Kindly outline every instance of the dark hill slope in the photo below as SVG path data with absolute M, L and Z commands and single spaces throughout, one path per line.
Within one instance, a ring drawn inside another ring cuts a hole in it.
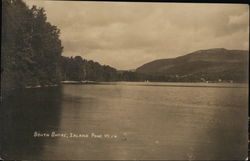
M 176 58 L 168 59 L 163 59 L 157 60 L 147 63 L 136 69 L 136 72 L 141 73 L 153 75 L 159 75 L 170 76 L 177 75 L 181 77 L 200 77 L 198 78 L 204 77 L 210 80 L 221 78 L 229 80 L 242 81 L 247 80 L 248 60 L 248 51 L 240 50 L 228 50 L 220 48 L 218 49 L 214 49 L 202 50 L 198 51 L 182 56 Z

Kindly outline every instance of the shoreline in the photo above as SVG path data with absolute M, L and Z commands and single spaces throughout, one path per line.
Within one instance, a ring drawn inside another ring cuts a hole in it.
M 61 84 L 97 84 L 101 82 L 93 81 L 86 80 L 84 81 L 61 81 Z
M 247 88 L 248 86 L 248 82 L 204 82 L 155 82 L 135 81 L 108 81 L 104 82 L 92 81 L 84 80 L 86 81 L 62 81 L 58 84 L 46 85 L 36 85 L 30 86 L 32 85 L 22 87 L 12 88 L 1 88 L 1 90 L 5 90 L 26 89 L 42 88 L 53 87 L 57 87 L 61 85 L 92 85 L 90 84 L 97 85 L 113 85 L 118 83 L 121 85 L 129 85 L 125 83 L 129 83 L 131 85 L 138 83 L 137 85 L 144 86 L 163 86 L 182 87 L 216 87 L 243 88 Z M 234 86 L 236 85 L 242 85 L 240 86 Z M 195 84 L 196 85 L 191 85 L 191 84 Z M 170 84 L 165 84 L 168 83 Z
M 141 82 L 130 82 L 132 81 L 126 82 L 128 81 L 105 82 L 83 83 L 76 81 L 71 82 L 71 81 L 69 82 L 65 82 L 61 84 L 68 85 L 92 85 L 90 84 L 97 85 L 118 85 L 137 86 L 150 86 L 169 87 L 192 87 L 211 88 L 248 88 L 248 83 L 239 83 L 233 82 L 235 83 L 223 82 L 213 82 L 209 83 L 203 82 Z
M 36 85 L 30 86 L 18 87 L 12 88 L 14 87 L 10 88 L 5 88 L 1 87 L 1 91 L 4 90 L 10 90 L 23 89 L 27 89 L 40 88 L 55 87 L 57 87 L 61 85 L 59 84 L 54 84 L 52 85 Z
M 49 87 L 53 87 L 60 86 L 58 84 L 55 84 L 51 85 L 42 85 L 30 86 L 26 86 L 23 88 L 38 88 Z

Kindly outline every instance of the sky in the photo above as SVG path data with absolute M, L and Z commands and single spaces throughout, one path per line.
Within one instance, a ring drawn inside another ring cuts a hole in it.
M 32 0 L 24 0 L 29 7 L 33 5 L 46 9 L 47 20 L 52 24 L 57 26 L 61 30 L 60 38 L 64 47 L 63 56 L 82 56 L 84 59 L 97 61 L 101 64 L 109 65 L 120 70 L 125 70 L 134 69 L 148 62 L 158 59 L 172 58 L 190 53 L 199 50 L 214 48 L 249 50 L 249 6 L 246 4 L 223 4 L 189 3 L 160 3 L 138 2 L 100 2 L 78 1 L 54 1 Z

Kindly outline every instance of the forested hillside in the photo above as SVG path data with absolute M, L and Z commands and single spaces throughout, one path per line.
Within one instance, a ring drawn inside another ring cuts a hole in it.
M 118 80 L 117 73 L 116 69 L 113 68 L 109 66 L 104 65 L 100 65 L 100 64 L 91 60 L 87 61 L 89 60 L 82 59 L 82 57 L 81 56 L 71 57 L 70 58 L 62 56 L 61 58 L 62 64 L 62 80 L 70 80 L 79 81 L 83 80 L 100 81 L 114 81 Z
M 248 55 L 248 51 L 240 50 L 229 50 L 221 48 L 217 48 L 215 49 L 201 50 L 190 53 L 176 58 L 156 60 L 145 64 L 140 67 L 135 71 L 146 74 L 155 75 L 159 75 L 167 77 L 170 77 L 166 80 L 183 81 L 215 81 L 222 80 L 228 81 L 243 82 L 247 81 L 248 77 L 248 66 L 249 60 Z
M 20 0 L 4 0 L 2 3 L 2 33 L 1 56 L 1 87 L 6 88 L 10 88 L 21 87 L 31 85 L 35 85 L 54 84 L 60 82 L 60 59 L 63 48 L 59 36 L 60 30 L 48 22 L 46 16 L 44 8 L 38 8 L 34 6 L 30 9 L 26 6 L 26 4 Z

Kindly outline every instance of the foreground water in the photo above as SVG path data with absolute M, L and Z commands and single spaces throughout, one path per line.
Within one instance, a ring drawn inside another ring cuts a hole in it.
M 104 83 L 96 85 L 65 85 L 58 87 L 19 90 L 9 94 L 3 101 L 1 110 L 4 126 L 1 133 L 2 137 L 2 157 L 8 159 L 37 159 L 65 160 L 102 159 L 162 159 L 171 160 L 175 159 L 182 160 L 214 160 L 245 159 L 247 155 L 247 146 L 248 110 L 247 106 L 248 92 L 247 87 L 241 84 L 217 84 L 183 83 L 136 83 L 120 82 L 118 83 Z

